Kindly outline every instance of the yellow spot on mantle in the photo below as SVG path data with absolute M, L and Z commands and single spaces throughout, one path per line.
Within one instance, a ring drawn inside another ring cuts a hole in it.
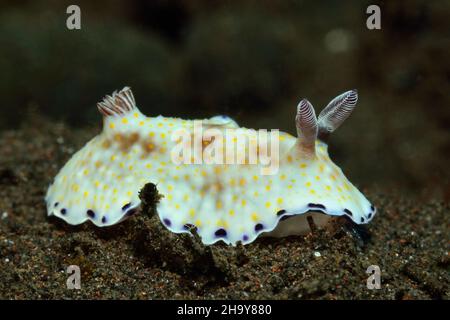
M 218 222 L 216 223 L 218 227 L 222 227 L 227 228 L 228 226 L 227 222 L 224 220 L 220 219 L 216 221 Z

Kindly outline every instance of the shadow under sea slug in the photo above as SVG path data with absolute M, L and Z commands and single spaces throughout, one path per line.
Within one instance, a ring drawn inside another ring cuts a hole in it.
M 239 127 L 231 118 L 219 116 L 200 121 L 205 129 L 214 129 L 216 137 L 201 135 L 199 147 L 195 148 L 188 160 L 194 159 L 193 163 L 182 162 L 178 147 L 189 145 L 195 137 L 197 121 L 163 117 L 146 117 L 137 108 L 131 90 L 127 87 L 106 97 L 97 106 L 103 117 L 103 131 L 89 142 L 71 158 L 58 174 L 49 188 L 46 197 L 48 215 L 54 215 L 73 225 L 79 224 L 89 220 L 99 227 L 111 226 L 135 214 L 140 208 L 139 190 L 149 182 L 156 184 L 162 197 L 157 205 L 158 216 L 165 227 L 176 233 L 189 232 L 186 226 L 194 225 L 204 244 L 211 244 L 221 240 L 228 244 L 251 243 L 260 235 L 283 236 L 310 232 L 306 216 L 314 214 L 315 223 L 320 226 L 325 225 L 331 216 L 346 216 L 358 224 L 368 223 L 374 217 L 376 210 L 360 191 L 347 180 L 342 171 L 330 159 L 325 141 L 327 136 L 341 125 L 354 109 L 357 101 L 356 89 L 346 92 L 332 100 L 323 110 L 317 119 L 311 103 L 305 99 L 299 103 L 295 120 L 297 131 L 297 138 L 283 132 L 269 136 L 265 144 L 252 144 L 256 130 Z M 209 152 L 224 159 L 231 150 L 223 148 L 236 141 L 236 137 L 245 137 L 244 142 L 237 146 L 237 154 L 246 154 L 241 163 L 226 162 L 216 163 L 195 162 Z M 265 164 L 251 162 L 252 154 L 255 158 L 268 153 L 269 146 L 277 146 L 276 171 L 264 175 Z M 217 138 L 222 134 L 224 142 Z

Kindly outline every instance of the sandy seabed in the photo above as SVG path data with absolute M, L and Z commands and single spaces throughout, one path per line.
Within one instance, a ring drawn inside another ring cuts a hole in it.
M 38 125 L 34 123 L 17 130 L 0 132 L 0 293 L 0 299 L 54 299 L 65 298 L 106 299 L 369 299 L 450 299 L 449 249 L 450 203 L 431 199 L 423 203 L 398 191 L 362 190 L 378 208 L 378 214 L 367 229 L 371 238 L 359 239 L 350 228 L 338 227 L 332 230 L 320 230 L 310 235 L 278 239 L 264 238 L 244 247 L 229 247 L 221 243 L 208 247 L 198 244 L 188 235 L 176 235 L 166 230 L 155 216 L 137 215 L 116 226 L 100 229 L 89 224 L 73 227 L 55 218 L 47 218 L 44 198 L 47 187 L 64 162 L 94 134 L 95 130 L 75 130 L 41 119 Z M 68 290 L 66 268 L 70 265 L 79 265 L 81 270 L 81 290 Z M 377 264 L 381 270 L 381 289 L 367 290 L 367 267 Z

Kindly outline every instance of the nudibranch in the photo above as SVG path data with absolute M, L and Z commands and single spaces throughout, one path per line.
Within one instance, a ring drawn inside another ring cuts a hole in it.
M 376 209 L 329 158 L 326 137 L 341 125 L 354 109 L 357 101 L 357 90 L 351 90 L 336 97 L 326 106 L 317 118 L 310 102 L 304 98 L 298 105 L 295 119 L 297 137 L 281 132 L 256 141 L 260 136 L 255 134 L 256 130 L 239 127 L 230 117 L 218 116 L 203 120 L 186 120 L 161 116 L 147 117 L 138 110 L 131 89 L 126 87 L 120 91 L 107 96 L 97 106 L 103 117 L 103 130 L 72 157 L 56 176 L 46 195 L 48 214 L 58 217 L 73 225 L 80 224 L 88 220 L 100 227 L 111 226 L 131 216 L 140 210 L 139 192 L 146 183 L 154 183 L 162 196 L 156 207 L 160 219 L 164 226 L 174 233 L 189 232 L 189 226 L 195 226 L 204 244 L 212 244 L 220 240 L 232 245 L 250 243 L 263 233 L 276 236 L 307 232 L 305 225 L 307 215 L 314 213 L 319 224 L 331 216 L 346 216 L 358 224 L 365 224 L 373 219 Z M 212 136 L 201 134 L 199 145 L 194 140 L 194 149 L 186 151 L 196 137 L 196 127 L 198 123 L 214 132 Z M 271 165 L 275 169 L 268 173 L 268 162 L 250 162 L 251 155 L 258 159 L 268 155 L 270 148 L 273 157 Z M 236 163 L 227 160 L 234 142 L 237 155 L 246 154 Z M 208 153 L 223 161 L 213 162 L 202 159 Z M 244 143 L 236 144 L 237 139 Z M 277 227 L 286 226 L 280 231 Z

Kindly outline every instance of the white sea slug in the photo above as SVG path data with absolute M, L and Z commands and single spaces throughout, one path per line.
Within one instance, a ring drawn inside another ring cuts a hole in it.
M 221 240 L 234 246 L 237 242 L 249 244 L 264 232 L 276 236 L 309 232 L 305 217 L 313 212 L 316 224 L 322 225 L 331 216 L 347 216 L 358 224 L 367 223 L 373 218 L 376 210 L 359 190 L 348 181 L 341 170 L 330 160 L 324 139 L 339 126 L 351 113 L 357 103 L 357 92 L 353 90 L 346 92 L 332 100 L 317 119 L 312 105 L 305 99 L 299 103 L 295 120 L 297 131 L 297 138 L 285 133 L 270 135 L 264 145 L 257 141 L 257 148 L 251 148 L 256 131 L 240 127 L 230 118 L 218 116 L 202 121 L 203 128 L 214 129 L 216 133 L 223 134 L 225 142 L 215 137 L 201 136 L 200 145 L 190 156 L 191 160 L 197 160 L 213 149 L 225 160 L 231 150 L 223 148 L 238 137 L 248 138 L 250 143 L 237 146 L 237 154 L 245 153 L 244 162 L 238 163 L 179 163 L 180 157 L 174 159 L 174 151 L 192 142 L 184 139 L 180 132 L 188 133 L 188 137 L 195 139 L 196 121 L 162 117 L 146 117 L 137 109 L 131 90 L 126 88 L 98 103 L 98 109 L 103 114 L 104 130 L 89 142 L 68 161 L 55 178 L 46 195 L 48 215 L 54 215 L 73 225 L 79 224 L 88 220 L 101 227 L 114 225 L 137 212 L 140 206 L 139 192 L 146 183 L 154 183 L 162 197 L 157 206 L 158 217 L 168 229 L 175 233 L 188 232 L 187 225 L 194 225 L 204 244 L 211 244 Z M 277 170 L 267 173 L 268 164 L 250 162 L 252 156 L 258 157 L 268 153 L 269 149 L 278 152 L 279 157 L 272 159 Z M 285 217 L 294 217 L 279 223 Z

